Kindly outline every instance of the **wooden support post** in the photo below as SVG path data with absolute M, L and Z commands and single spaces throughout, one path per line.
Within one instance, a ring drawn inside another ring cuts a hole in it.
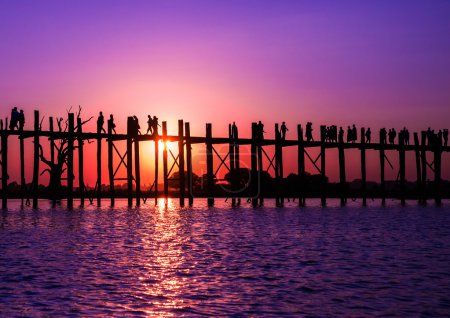
M 214 184 L 213 161 L 213 152 L 212 147 L 213 149 L 212 140 L 212 124 L 208 123 L 206 125 L 206 152 L 207 174 L 207 192 L 208 200 L 207 198 L 208 206 L 212 206 L 214 203 Z
M 276 177 L 276 185 L 277 183 L 276 192 L 276 202 L 277 206 L 284 206 L 284 196 L 283 191 L 284 193 L 283 180 L 283 146 L 279 129 L 278 124 L 275 124 L 275 157 Z
M 179 163 L 179 193 L 180 207 L 184 207 L 185 203 L 185 177 L 184 144 L 184 129 L 183 120 L 178 120 L 178 136 L 179 140 L 178 141 Z
M 8 192 L 8 144 L 7 140 L 8 136 L 8 127 L 5 127 L 7 128 L 0 133 L 2 133 L 1 138 L 1 150 L 2 172 L 2 207 L 3 209 L 7 209 Z
M 284 204 L 284 196 L 285 192 L 284 183 L 284 178 L 283 157 L 283 141 L 281 138 L 281 134 L 277 126 L 278 141 L 278 145 L 279 145 L 278 149 L 279 153 L 278 155 L 279 165 L 279 184 L 280 204 L 283 208 Z
M 109 119 L 107 123 L 108 133 L 108 168 L 109 184 L 110 192 L 109 190 L 110 198 L 110 203 L 112 207 L 115 205 L 115 195 L 114 180 L 114 176 L 113 155 L 113 142 L 112 138 L 113 132 L 113 124 L 112 119 Z
M 382 205 L 385 206 L 386 199 L 385 188 L 385 136 L 381 133 L 381 129 L 380 132 L 380 140 L 379 138 L 380 146 L 380 181 L 381 193 Z
M 365 135 L 365 128 L 361 128 L 361 192 L 363 204 L 363 206 L 367 206 L 367 194 L 366 169 L 366 156 Z
M 345 160 L 345 156 L 344 143 L 343 136 L 339 136 L 338 145 L 339 167 L 339 177 L 340 183 L 339 187 L 340 197 L 341 206 L 345 206 L 347 202 L 347 194 L 348 196 L 347 190 L 346 173 Z
M 277 207 L 281 205 L 280 196 L 280 167 L 279 148 L 280 138 L 278 131 L 278 125 L 276 122 L 275 127 L 275 186 L 275 199 L 276 205 Z
M 133 137 L 135 129 L 134 117 L 128 117 L 127 122 L 127 192 L 128 206 L 131 207 L 133 203 L 133 179 L 132 170 L 133 164 L 132 145 Z
M 159 142 L 160 140 L 158 130 L 156 129 L 155 133 L 154 131 L 155 136 L 154 143 L 155 141 L 154 168 L 154 183 L 155 201 L 155 205 L 157 204 L 158 200 L 158 194 L 159 189 L 158 185 L 159 167 Z
M 20 176 L 21 198 L 21 206 L 23 207 L 24 205 L 26 188 L 25 173 L 25 165 L 24 160 L 25 162 L 24 147 L 24 139 L 22 133 L 19 137 L 20 147 Z
M 68 149 L 67 156 L 67 206 L 69 209 L 73 208 L 73 194 L 74 172 L 73 164 L 74 150 L 74 114 L 69 112 L 68 117 L 68 132 L 67 145 L 68 143 L 67 151 Z
M 187 178 L 188 194 L 189 206 L 193 206 L 193 189 L 192 168 L 192 152 L 190 134 L 190 125 L 187 121 L 185 124 L 185 128 L 186 150 L 186 158 Z
M 33 169 L 33 173 L 32 186 L 33 192 L 32 203 L 33 209 L 37 209 L 38 207 L 38 196 L 39 168 L 39 159 L 40 161 L 39 152 L 39 132 L 40 128 L 39 115 L 39 111 L 35 110 L 34 113 L 34 139 L 33 137 L 34 145 L 34 152 Z
M 101 173 L 102 169 L 101 159 L 102 157 L 102 146 L 101 144 L 102 140 L 101 135 L 102 131 L 102 127 L 99 125 L 97 125 L 97 205 L 99 206 L 101 205 L 102 177 Z
M 163 152 L 163 159 L 164 189 L 164 194 L 165 202 L 167 205 L 168 195 L 168 163 L 167 142 L 167 122 L 163 120 L 162 125 L 162 129 L 164 145 Z
M 321 169 L 320 167 L 322 180 L 323 188 L 321 192 L 321 204 L 322 206 L 326 206 L 326 197 L 328 192 L 327 189 L 328 183 L 327 185 L 326 174 L 326 156 L 325 158 L 326 152 L 325 144 L 326 130 L 326 126 L 322 125 L 320 128 L 321 145 L 320 147 Z
M 50 160 L 53 164 L 55 161 L 55 142 L 53 137 L 54 127 L 53 117 L 49 117 L 49 126 L 50 134 L 51 136 L 49 137 L 50 143 Z
M 415 131 L 414 136 L 414 143 L 415 159 L 416 165 L 417 185 L 417 192 L 419 204 L 423 203 L 422 202 L 422 198 L 423 194 L 422 195 L 423 190 L 422 186 L 421 173 L 420 152 L 420 147 L 418 134 Z
M 134 145 L 134 151 L 135 171 L 135 188 L 136 202 L 136 206 L 140 206 L 141 199 L 141 195 L 140 174 L 140 153 L 138 135 L 138 129 L 136 128 L 133 135 Z
M 405 207 L 405 187 L 406 183 L 405 176 L 405 149 L 404 138 L 399 138 L 399 168 L 400 188 L 400 195 L 401 205 Z
M 233 208 L 236 204 L 235 191 L 236 191 L 235 176 L 235 162 L 234 145 L 233 128 L 232 124 L 229 124 L 228 129 L 229 127 L 229 160 L 230 168 L 229 175 L 230 177 L 229 182 L 230 188 L 230 192 L 232 196 L 231 200 Z
M 50 160 L 53 165 L 55 162 L 55 141 L 53 131 L 54 133 L 54 126 L 53 117 L 49 117 L 49 124 L 50 134 L 51 134 L 49 138 L 50 142 Z M 56 205 L 56 198 L 53 194 L 52 199 L 52 206 L 55 207 Z
M 257 146 L 256 151 L 257 149 L 257 162 L 258 176 L 261 178 L 263 176 L 264 168 L 263 170 L 262 155 L 262 139 L 260 139 Z M 265 190 L 266 189 L 263 189 L 261 182 L 260 184 L 258 194 L 257 196 L 259 200 L 258 204 L 261 206 L 262 206 L 264 202 L 264 198 L 263 193 Z
M 298 185 L 299 195 L 298 193 L 299 206 L 301 207 L 305 206 L 305 192 L 304 194 L 305 188 L 304 184 L 305 180 L 305 153 L 303 135 L 303 130 L 301 126 L 302 125 L 297 125 L 298 139 Z
M 434 151 L 433 149 L 434 157 L 434 185 L 435 203 L 437 206 L 441 206 L 441 165 L 442 143 L 442 136 L 441 136 L 436 137 L 436 143 L 434 146 Z
M 84 171 L 84 143 L 82 133 L 83 135 L 82 126 L 82 121 L 78 116 L 77 121 L 77 133 L 78 155 L 78 175 L 79 185 L 80 207 L 84 207 L 85 196 Z
M 427 204 L 428 189 L 427 184 L 427 168 L 426 145 L 427 135 L 425 131 L 422 131 L 421 136 L 421 160 L 422 170 L 421 168 L 422 176 L 422 195 L 423 193 L 422 200 L 422 204 L 425 205 Z
M 256 207 L 258 202 L 257 199 L 257 182 L 258 178 L 257 165 L 257 156 L 256 151 L 257 135 L 258 137 L 257 130 L 257 125 L 256 123 L 252 123 L 252 131 L 251 152 L 251 175 L 250 186 L 251 188 L 250 195 L 252 199 L 252 207 Z
M 242 189 L 240 188 L 241 184 L 240 179 L 240 159 L 239 148 L 238 139 L 239 141 L 238 133 L 238 129 L 236 126 L 233 131 L 233 135 L 235 143 L 234 148 L 235 168 L 235 182 L 236 190 L 240 193 Z M 240 195 L 239 193 L 237 200 L 237 205 L 240 206 L 241 202 L 241 193 Z

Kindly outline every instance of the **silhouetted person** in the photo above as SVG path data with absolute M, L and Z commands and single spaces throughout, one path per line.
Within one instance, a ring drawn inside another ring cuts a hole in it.
M 405 140 L 404 135 L 404 130 L 402 130 L 404 129 L 400 130 L 398 134 L 399 144 L 404 144 L 404 138 Z
M 336 125 L 332 125 L 331 128 L 331 139 L 333 142 L 337 142 L 338 140 L 338 132 L 337 127 Z
M 337 126 L 333 125 L 332 126 L 326 127 L 325 130 L 325 141 L 333 142 L 337 142 Z
M 369 144 L 371 143 L 371 131 L 370 126 L 365 133 L 366 143 L 370 143 Z
M 10 130 L 14 130 L 17 126 L 19 115 L 18 110 L 17 112 L 17 107 L 14 107 L 11 112 L 11 118 L 9 126 Z
M 115 134 L 116 134 L 116 129 L 115 131 L 116 126 L 114 122 L 114 119 L 113 114 L 110 114 L 110 119 L 109 119 L 112 132 Z
M 285 140 L 286 134 L 286 133 L 288 130 L 288 129 L 285 124 L 285 122 L 282 122 L 281 128 L 280 129 L 281 135 L 281 139 L 284 140 Z
M 236 125 L 235 122 L 233 122 L 231 130 L 232 136 L 233 139 L 237 138 L 238 134 L 238 130 Z
M 339 137 L 339 142 L 343 142 L 344 140 L 344 131 L 342 127 L 340 127 L 339 131 L 339 135 L 338 139 Z
M 448 144 L 448 136 L 449 134 L 448 129 L 444 129 L 443 131 L 443 135 L 444 145 L 446 148 Z
M 137 116 L 134 115 L 133 117 L 134 121 L 134 127 L 137 133 L 137 134 L 141 134 L 140 129 L 140 127 L 139 122 Z
M 380 143 L 385 144 L 386 144 L 387 140 L 387 132 L 385 128 L 382 128 L 380 131 Z
M 3 130 L 4 126 L 3 128 L 3 119 L 0 119 L 0 130 Z
M 158 126 L 160 127 L 159 123 L 158 122 L 158 118 L 155 116 L 153 116 L 153 134 L 159 135 L 158 134 Z
M 404 139 L 405 145 L 409 145 L 410 141 L 410 134 L 408 128 L 407 130 L 405 126 L 404 129 Z
M 100 112 L 97 120 L 97 132 L 102 132 L 106 133 L 106 132 L 103 126 L 104 126 L 104 117 L 102 113 L 103 112 Z
M 257 132 L 257 139 L 262 140 L 264 139 L 264 132 L 265 134 L 264 127 L 264 123 L 263 125 L 261 121 L 259 121 L 257 125 L 256 134 Z
M 19 131 L 23 131 L 24 126 L 25 122 L 25 118 L 23 110 L 20 110 L 20 113 L 18 115 L 18 119 Z
M 395 142 L 395 139 L 397 134 L 395 129 L 393 127 L 391 130 L 390 128 L 388 135 L 389 139 L 389 143 L 392 144 L 396 143 Z
M 357 130 L 355 124 L 353 124 L 352 131 L 352 136 L 353 142 L 357 141 Z
M 310 122 L 309 121 L 306 125 L 306 130 L 305 134 L 307 139 L 307 142 L 313 141 L 313 137 L 312 132 L 313 131 L 312 127 L 312 123 Z
M 443 134 L 442 130 L 439 130 L 437 136 L 437 145 L 441 146 L 442 144 Z
M 148 115 L 148 119 L 147 121 L 148 127 L 146 133 L 147 134 L 153 134 L 153 120 L 151 116 L 152 115 Z
M 350 143 L 352 140 L 352 130 L 350 126 L 348 126 L 347 131 L 347 143 Z

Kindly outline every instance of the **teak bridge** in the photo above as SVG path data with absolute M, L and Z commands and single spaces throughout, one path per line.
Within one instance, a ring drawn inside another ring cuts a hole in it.
M 252 138 L 239 138 L 237 127 L 229 124 L 229 136 L 224 138 L 212 138 L 212 124 L 206 124 L 206 133 L 204 137 L 191 136 L 189 123 L 178 120 L 178 135 L 167 135 L 167 123 L 162 121 L 162 134 L 143 135 L 139 134 L 132 117 L 128 117 L 126 134 L 115 134 L 113 124 L 109 119 L 106 134 L 99 126 L 96 132 L 83 132 L 81 119 L 69 112 L 67 122 L 67 131 L 54 131 L 53 118 L 49 117 L 49 131 L 41 130 L 39 111 L 34 111 L 34 130 L 8 130 L 6 126 L 0 130 L 1 142 L 1 161 L 2 207 L 6 209 L 9 196 L 8 183 L 8 139 L 17 135 L 20 143 L 20 187 L 22 203 L 29 201 L 33 208 L 38 208 L 40 164 L 40 137 L 50 140 L 50 161 L 55 163 L 55 140 L 65 140 L 67 144 L 67 158 L 65 165 L 67 172 L 67 206 L 72 209 L 74 202 L 74 152 L 78 151 L 78 193 L 81 207 L 87 198 L 92 204 L 95 199 L 100 206 L 102 199 L 102 139 L 107 141 L 107 149 L 110 205 L 114 206 L 116 196 L 115 181 L 123 180 L 127 182 L 127 191 L 128 205 L 132 206 L 134 201 L 137 206 L 152 196 L 156 201 L 160 196 L 158 188 L 159 158 L 159 141 L 178 143 L 178 153 L 176 157 L 167 147 L 163 147 L 162 155 L 163 173 L 163 197 L 167 199 L 169 195 L 169 175 L 176 166 L 179 172 L 179 194 L 180 206 L 185 206 L 185 198 L 191 206 L 194 200 L 192 185 L 193 174 L 191 144 L 206 144 L 206 197 L 209 205 L 214 205 L 216 175 L 221 167 L 227 168 L 230 173 L 230 195 L 233 205 L 239 205 L 242 198 L 249 198 L 248 192 L 239 192 L 240 184 L 240 146 L 249 144 L 251 158 L 250 181 L 245 186 L 255 195 L 249 196 L 253 206 L 263 204 L 264 196 L 257 188 L 261 172 L 273 169 L 275 177 L 275 197 L 277 205 L 282 206 L 286 196 L 282 185 L 283 175 L 283 147 L 296 147 L 298 156 L 298 176 L 305 175 L 305 160 L 309 159 L 321 176 L 326 180 L 326 150 L 330 148 L 338 148 L 340 200 L 342 205 L 346 204 L 348 196 L 345 163 L 345 150 L 353 148 L 360 150 L 361 176 L 361 185 L 360 194 L 364 206 L 367 202 L 366 151 L 371 150 L 378 151 L 380 160 L 380 197 L 384 205 L 387 196 L 385 176 L 385 161 L 389 162 L 384 152 L 390 150 L 398 151 L 400 200 L 405 205 L 405 152 L 414 151 L 417 175 L 417 190 L 419 203 L 426 203 L 427 197 L 424 190 L 427 185 L 427 167 L 433 171 L 434 175 L 432 190 L 436 204 L 440 206 L 442 193 L 441 164 L 442 152 L 450 152 L 450 147 L 443 145 L 442 137 L 434 144 L 428 144 L 426 132 L 419 133 L 414 133 L 414 144 L 410 145 L 401 140 L 395 144 L 388 144 L 381 137 L 379 143 L 366 143 L 364 127 L 360 132 L 360 142 L 346 143 L 341 136 L 337 142 L 328 142 L 325 137 L 326 126 L 321 126 L 321 137 L 319 141 L 304 141 L 302 125 L 297 126 L 298 140 L 286 140 L 282 137 L 277 124 L 275 124 L 275 139 L 264 139 L 260 137 L 256 123 L 252 123 Z M 97 180 L 93 197 L 89 197 L 84 181 L 84 163 L 83 146 L 85 140 L 97 140 Z M 139 144 L 146 141 L 154 141 L 154 182 L 146 195 L 141 189 Z M 33 139 L 33 175 L 30 189 L 26 190 L 25 176 L 24 139 Z M 306 195 L 300 177 L 295 191 L 300 207 L 305 205 Z M 228 154 L 219 154 L 213 146 L 220 144 L 229 146 Z M 313 159 L 306 150 L 312 147 L 321 148 L 318 157 Z M 114 143 L 126 140 L 126 152 L 122 155 Z M 117 178 L 117 172 L 122 165 L 126 167 L 126 178 Z M 271 159 L 265 150 L 265 146 L 275 146 L 274 155 Z M 326 204 L 327 192 L 325 187 L 320 193 L 322 205 Z M 432 163 L 427 162 L 427 153 L 431 153 L 434 159 Z M 220 163 L 219 167 L 214 167 L 214 156 L 218 157 Z M 169 170 L 168 151 L 174 160 Z M 268 162 L 268 166 L 264 168 L 263 159 Z M 119 157 L 118 163 L 113 159 Z

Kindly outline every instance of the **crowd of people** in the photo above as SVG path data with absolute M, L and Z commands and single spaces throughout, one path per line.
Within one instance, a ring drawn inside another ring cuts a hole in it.
M 331 126 L 325 127 L 325 141 L 332 142 L 337 142 L 338 140 L 338 133 L 337 126 L 333 125 Z
M 158 127 L 160 127 L 157 117 L 148 115 L 148 122 L 147 120 L 148 127 L 146 133 L 151 135 L 158 134 Z M 131 131 L 135 131 L 137 134 L 141 134 L 139 121 L 138 116 L 134 115 L 131 123 L 132 127 L 130 127 Z M 104 126 L 104 117 L 102 112 L 100 112 L 97 121 L 97 131 L 100 132 L 106 133 Z M 114 117 L 111 113 L 108 124 L 111 128 L 112 133 L 116 134 L 116 125 L 114 121 Z
M 437 133 L 429 127 L 426 132 L 426 137 L 428 146 L 436 145 L 442 143 L 446 148 L 448 144 L 448 133 L 449 135 L 448 129 L 439 130 Z
M 387 131 L 385 128 L 380 129 L 380 143 L 395 145 L 397 136 L 399 144 L 410 145 L 410 131 L 405 127 L 398 132 L 393 127 Z M 448 139 L 449 133 L 448 129 L 439 130 L 437 133 L 429 127 L 425 132 L 426 136 L 427 146 L 438 145 L 448 146 Z M 4 127 L 3 120 L 0 119 L 0 130 L 9 128 L 12 131 L 16 130 L 21 131 L 24 129 L 25 121 L 25 115 L 23 110 L 18 111 L 16 106 L 11 111 L 9 127 Z M 324 138 L 326 142 L 344 142 L 344 129 L 340 126 L 338 131 L 336 124 L 331 126 L 326 126 L 324 130 Z M 159 125 L 157 116 L 148 115 L 146 135 L 151 135 L 158 134 Z M 355 143 L 358 139 L 357 127 L 353 124 L 347 128 L 347 143 Z M 264 125 L 260 120 L 256 125 L 255 138 L 260 140 L 264 140 Z M 314 141 L 312 123 L 307 121 L 305 132 L 306 142 Z M 104 114 L 100 112 L 97 119 L 97 131 L 105 133 L 104 124 Z M 278 132 L 281 140 L 286 140 L 286 135 L 289 130 L 283 121 Z M 141 134 L 139 122 L 137 116 L 133 116 L 133 125 L 132 129 L 135 129 L 138 134 Z M 112 113 L 107 123 L 111 129 L 112 133 L 116 133 L 116 127 Z M 371 129 L 368 127 L 363 136 L 365 143 L 371 143 Z M 63 131 L 62 127 L 63 117 L 56 118 L 59 131 Z M 233 132 L 237 131 L 237 127 L 233 121 Z

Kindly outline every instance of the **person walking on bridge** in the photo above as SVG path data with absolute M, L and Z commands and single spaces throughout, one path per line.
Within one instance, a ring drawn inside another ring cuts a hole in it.
M 106 132 L 103 126 L 104 126 L 104 117 L 102 112 L 100 112 L 97 120 L 97 132 L 99 133 L 104 132 L 102 133 L 106 133 Z
M 110 119 L 109 119 L 111 130 L 115 135 L 116 133 L 116 129 L 115 131 L 116 126 L 114 122 L 114 118 L 113 114 L 110 114 Z
M 148 121 L 147 119 L 148 128 L 146 134 L 154 135 L 153 134 L 153 120 L 151 116 L 152 115 L 148 115 Z
M 152 131 L 153 135 L 158 135 L 158 127 L 160 127 L 159 123 L 158 122 L 158 117 L 154 116 L 153 117 L 152 123 L 153 127 Z
M 19 131 L 23 131 L 24 126 L 25 122 L 25 117 L 24 112 L 21 108 L 19 115 L 18 113 L 18 121 L 19 127 Z
M 17 107 L 14 107 L 11 112 L 11 117 L 9 125 L 10 130 L 12 130 L 13 131 L 17 126 L 18 121 L 19 113 L 17 110 Z
M 313 129 L 312 128 L 312 124 L 313 123 L 309 122 L 306 125 L 306 130 L 305 134 L 307 139 L 307 142 L 314 141 L 312 133 Z
M 371 142 L 371 133 L 370 126 L 365 133 L 366 143 L 370 144 Z
M 281 140 L 283 140 L 284 142 L 286 135 L 286 131 L 287 133 L 288 129 L 285 124 L 285 122 L 282 122 L 282 124 L 280 130 L 281 136 Z

